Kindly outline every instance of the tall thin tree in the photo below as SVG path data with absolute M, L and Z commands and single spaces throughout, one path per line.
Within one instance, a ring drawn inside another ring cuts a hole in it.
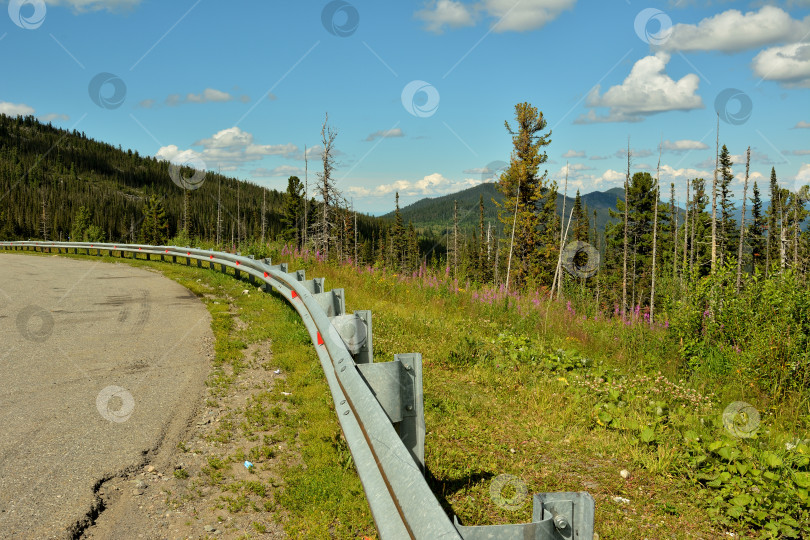
M 659 185 L 660 173 L 660 166 L 662 147 L 662 142 L 659 146 L 659 157 L 657 169 L 657 174 L 655 184 L 655 197 L 654 210 L 653 233 L 652 264 L 650 312 L 650 324 L 653 324 L 654 320 L 655 295 L 656 273 L 657 236 L 658 224 L 658 207 L 660 195 Z
M 630 167 L 631 159 L 630 140 L 628 136 L 627 155 L 627 168 L 624 188 L 625 198 L 624 226 L 623 243 L 623 267 L 622 290 L 622 318 L 624 319 L 626 315 L 627 305 L 627 270 L 628 248 L 628 232 L 629 210 L 629 200 L 628 196 L 630 177 Z
M 744 181 L 744 188 L 743 205 L 741 219 L 739 241 L 737 263 L 736 286 L 736 292 L 739 293 L 741 285 L 742 259 L 743 257 L 743 246 L 745 234 L 745 222 L 747 206 L 747 188 L 749 179 L 750 161 L 750 155 L 751 151 L 749 146 L 746 153 L 746 171 Z
M 716 265 L 717 251 L 717 221 L 716 216 L 717 204 L 717 188 L 719 161 L 719 113 L 717 113 L 716 158 L 716 162 L 714 170 L 714 175 L 712 189 L 712 205 L 711 228 L 711 273 L 714 274 Z

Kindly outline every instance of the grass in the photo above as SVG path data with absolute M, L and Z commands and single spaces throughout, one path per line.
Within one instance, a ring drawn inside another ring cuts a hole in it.
M 747 467 L 766 472 L 760 448 L 784 449 L 779 413 L 763 411 L 762 437 L 745 442 L 728 438 L 720 418 L 725 405 L 740 398 L 740 387 L 704 378 L 679 382 L 678 346 L 667 339 L 664 330 L 582 318 L 568 306 L 511 302 L 482 302 L 460 285 L 452 291 L 385 272 L 306 261 L 308 275 L 326 276 L 328 286 L 345 288 L 348 308 L 373 310 L 375 361 L 390 361 L 395 353 L 422 352 L 424 361 L 426 457 L 430 483 L 446 510 L 468 525 L 519 523 L 531 520 L 530 496 L 520 506 L 499 504 L 512 493 L 491 494 L 493 480 L 504 474 L 516 477 L 529 493 L 588 490 L 596 499 L 596 530 L 602 538 L 718 538 L 727 533 L 747 537 L 794 537 L 807 513 L 807 492 L 800 487 L 806 470 L 805 449 L 784 457 L 799 465 L 777 471 L 772 483 L 735 470 L 741 458 L 729 458 L 728 447 L 752 448 Z M 786 497 L 766 495 L 759 501 L 772 517 L 759 518 L 755 507 L 733 496 L 740 493 L 777 493 L 781 487 L 792 490 Z M 714 485 L 710 480 L 727 469 L 736 471 L 727 485 Z M 570 362 L 587 357 L 595 366 L 584 370 Z M 682 436 L 691 429 L 700 434 L 700 446 Z M 605 377 L 602 387 L 587 386 L 594 374 Z M 806 429 L 794 424 L 791 431 L 806 438 Z M 622 468 L 631 471 L 628 479 L 619 475 Z

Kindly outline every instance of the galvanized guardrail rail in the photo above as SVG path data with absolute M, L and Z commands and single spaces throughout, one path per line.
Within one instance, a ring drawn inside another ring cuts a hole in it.
M 0 250 L 69 253 L 130 258 L 142 255 L 148 260 L 159 260 L 203 267 L 205 262 L 212 270 L 232 268 L 237 279 L 245 279 L 264 288 L 271 287 L 284 297 L 300 315 L 313 341 L 333 397 L 336 413 L 351 452 L 379 534 L 383 540 L 413 539 L 514 540 L 593 540 L 594 500 L 587 492 L 544 493 L 534 494 L 532 523 L 494 526 L 461 526 L 456 518 L 451 522 L 424 479 L 424 450 L 425 430 L 422 385 L 422 361 L 420 353 L 396 354 L 393 362 L 375 363 L 373 357 L 371 311 L 362 311 L 346 314 L 344 289 L 324 290 L 324 278 L 307 280 L 303 269 L 289 273 L 286 263 L 273 265 L 269 259 L 260 260 L 233 254 L 185 247 L 98 243 L 29 242 L 0 242 Z

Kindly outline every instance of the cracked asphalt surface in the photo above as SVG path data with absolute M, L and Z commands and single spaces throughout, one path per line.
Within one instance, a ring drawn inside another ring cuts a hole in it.
M 0 254 L 0 511 L 0 536 L 9 538 L 69 538 L 80 535 L 104 506 L 97 492 L 104 481 L 145 466 L 160 447 L 175 444 L 176 433 L 187 424 L 200 403 L 212 353 L 213 338 L 208 310 L 189 290 L 155 272 L 126 265 L 52 257 Z

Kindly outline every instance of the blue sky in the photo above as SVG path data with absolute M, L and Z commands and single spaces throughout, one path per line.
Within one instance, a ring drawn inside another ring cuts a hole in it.
M 656 171 L 659 141 L 663 140 L 661 183 L 675 182 L 677 198 L 685 199 L 686 178 L 713 176 L 716 114 L 721 113 L 720 139 L 735 157 L 736 190 L 741 197 L 745 147 L 752 146 L 751 177 L 764 184 L 773 165 L 783 187 L 810 184 L 810 0 L 759 1 L 499 0 L 364 1 L 256 1 L 172 0 L 10 0 L 0 15 L 0 50 L 4 75 L 0 81 L 0 112 L 30 115 L 140 153 L 217 170 L 276 189 L 285 189 L 288 175 L 304 175 L 304 147 L 308 147 L 310 184 L 319 168 L 320 130 L 326 112 L 338 135 L 338 186 L 360 211 L 378 213 L 392 209 L 396 189 L 403 205 L 425 197 L 450 193 L 492 179 L 492 172 L 509 159 L 511 142 L 503 121 L 513 119 L 515 103 L 528 101 L 542 111 L 552 132 L 546 167 L 561 189 L 567 166 L 570 192 L 604 190 L 623 184 L 627 138 L 633 150 L 632 170 Z

